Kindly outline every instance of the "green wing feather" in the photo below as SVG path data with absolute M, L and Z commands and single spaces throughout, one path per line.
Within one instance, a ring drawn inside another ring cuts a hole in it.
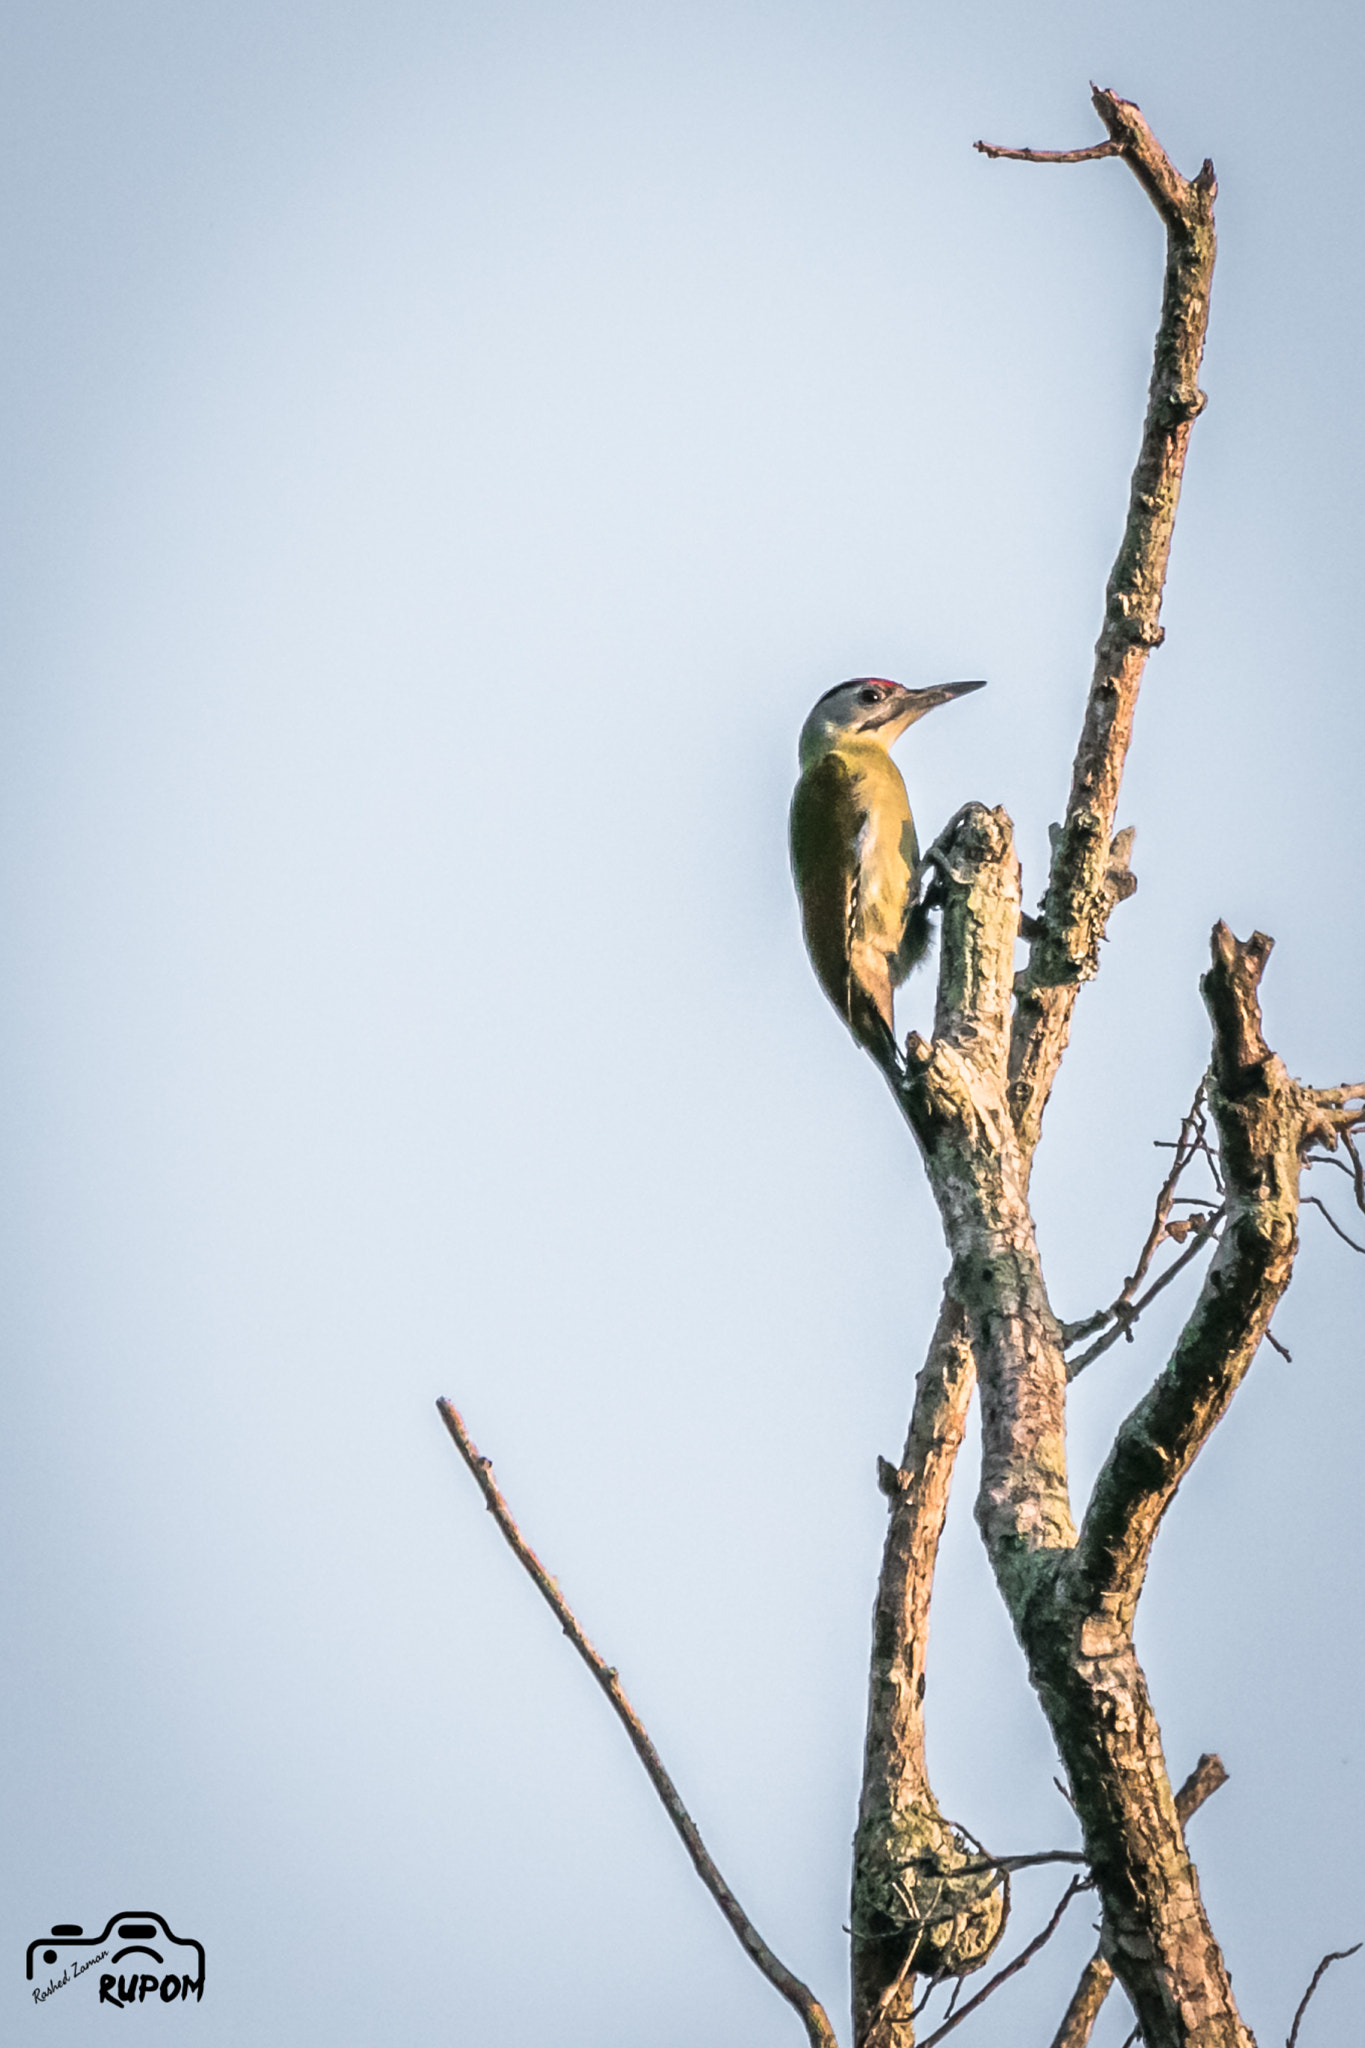
M 850 931 L 856 917 L 854 849 L 864 820 L 854 780 L 837 754 L 827 754 L 800 777 L 793 797 L 790 821 L 791 859 L 802 912 L 805 942 L 818 979 L 839 1013 L 852 1025 L 853 999 L 849 954 Z
M 889 961 L 885 953 L 864 942 L 862 911 L 858 898 L 859 842 L 867 819 L 865 795 L 860 781 L 833 751 L 812 766 L 799 780 L 793 799 L 790 828 L 792 864 L 800 898 L 807 949 L 822 987 L 856 1039 L 883 1064 L 896 1062 Z

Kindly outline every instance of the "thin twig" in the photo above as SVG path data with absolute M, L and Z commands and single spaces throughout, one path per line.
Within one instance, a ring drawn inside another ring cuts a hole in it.
M 1036 1852 L 998 1858 L 985 1858 L 979 1861 L 955 1866 L 954 1874 L 966 1874 L 996 1870 L 1013 1872 L 1024 1868 L 1061 1862 L 1083 1864 L 1087 1861 L 1083 1852 L 1055 1850 L 1046 1852 Z
M 1076 1877 L 1067 1887 L 1047 1925 L 1010 1963 L 1005 1966 L 972 1998 L 925 2039 L 922 2048 L 931 2048 L 964 2021 L 1007 1981 L 1026 1966 L 1056 1931 L 1072 1899 L 1091 1884 L 1090 1878 Z
M 1072 1377 L 1122 1336 L 1129 1336 L 1131 1323 L 1152 1295 L 1145 1296 L 1139 1307 L 1133 1301 L 1161 1244 L 1169 1237 L 1179 1244 L 1192 1231 L 1201 1231 L 1199 1218 L 1170 1220 L 1175 1203 L 1207 1205 L 1206 1198 L 1177 1195 L 1176 1189 L 1184 1171 L 1199 1157 L 1209 1166 L 1220 1194 L 1222 1189 L 1216 1156 L 1209 1141 L 1205 1108 L 1207 1076 L 1201 1079 L 1176 1141 L 1155 1140 L 1157 1147 L 1173 1150 L 1175 1157 L 1156 1198 L 1152 1221 L 1136 1264 L 1113 1303 L 1080 1322 L 1061 1326 L 1065 1349 L 1115 1323 L 1106 1340 L 1074 1364 L 1067 1376 Z M 1202 1231 L 1189 1255 L 1206 1239 L 1216 1218 L 1202 1219 L 1209 1227 Z M 1181 1259 L 1162 1280 L 1162 1286 L 1186 1261 Z
M 1117 1313 L 1131 1301 L 1147 1272 L 1158 1248 L 1166 1235 L 1177 1184 L 1185 1169 L 1199 1153 L 1209 1151 L 1203 1105 L 1208 1080 L 1204 1076 L 1199 1084 L 1189 1111 L 1182 1121 L 1173 1164 L 1158 1194 L 1151 1226 L 1133 1275 L 1127 1279 L 1112 1313 Z
M 1286 2048 L 1295 2048 L 1301 2020 L 1308 2005 L 1326 1971 L 1333 1962 L 1346 1959 L 1358 1952 L 1363 1944 L 1358 1943 L 1345 1951 L 1327 1953 L 1319 1963 L 1294 2017 Z
M 1321 1212 L 1336 1235 L 1352 1249 L 1365 1256 L 1365 1247 L 1357 1243 L 1338 1225 L 1325 1205 L 1318 1197 L 1304 1194 L 1301 1198 L 1302 1204 L 1314 1206 Z
M 920 2016 L 927 2005 L 937 1987 L 939 1980 L 931 1975 L 927 1981 L 926 1988 L 922 1997 L 912 2005 L 909 2017 L 912 2022 Z M 893 1996 L 898 1994 L 903 1985 L 913 1954 L 912 1949 L 907 1955 L 906 1961 L 893 1986 Z M 881 2016 L 879 2012 L 877 2024 L 881 2023 Z
M 1356 1202 L 1361 1211 L 1365 1211 L 1365 1170 L 1350 1129 L 1343 1129 L 1340 1134 L 1344 1145 L 1351 1159 Z
M 715 1865 L 641 1721 L 628 1700 L 615 1669 L 608 1667 L 581 1627 L 553 1578 L 526 1542 L 494 1478 L 490 1461 L 479 1454 L 457 1410 L 444 1398 L 436 1404 L 447 1429 L 474 1478 L 504 1538 L 559 1621 L 568 1638 L 611 1703 L 669 1817 L 681 1837 L 695 1869 L 752 1962 L 802 2017 L 812 2048 L 837 2048 L 837 2039 L 826 2014 L 808 1987 L 784 1966 L 759 1935 Z
M 1208 1218 L 1206 1226 L 1195 1234 L 1180 1255 L 1159 1279 L 1136 1301 L 1127 1306 L 1113 1328 L 1078 1358 L 1067 1362 L 1067 1380 L 1072 1381 L 1091 1363 L 1127 1333 L 1150 1302 L 1172 1282 L 1216 1233 L 1225 1213 L 1221 1207 Z
M 1268 1328 L 1265 1333 L 1266 1340 L 1279 1355 L 1288 1363 L 1293 1364 L 1292 1355 L 1286 1346 L 1274 1335 L 1273 1331 Z
M 973 145 L 976 150 L 989 158 L 1044 163 L 1071 164 L 1116 156 L 1122 153 L 1120 145 L 1111 139 L 1098 144 L 1070 151 L 1051 151 L 993 145 L 979 140 Z
M 943 1979 L 930 1977 L 924 1995 L 912 2009 L 910 2015 L 911 2021 L 919 2017 L 922 2013 Z M 950 2017 L 960 1996 L 965 1978 L 960 1974 L 952 1980 L 953 1987 L 944 2014 L 945 2021 Z
M 893 2018 L 894 2009 L 908 1980 L 913 1973 L 913 1965 L 916 1958 L 917 1942 L 912 1939 L 895 1978 L 888 1984 L 879 2001 L 864 2038 L 864 2048 L 876 2048 L 882 2034 L 891 2025 L 904 2022 Z M 911 2007 L 909 2018 L 912 2023 L 922 2010 L 934 1990 L 936 1981 L 931 1978 L 922 1999 Z

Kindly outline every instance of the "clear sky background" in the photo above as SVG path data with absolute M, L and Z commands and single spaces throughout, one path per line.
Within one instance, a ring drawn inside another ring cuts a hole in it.
M 1214 919 L 1275 934 L 1266 1026 L 1293 1071 L 1321 1085 L 1360 1075 L 1362 160 L 1341 88 L 1365 58 L 1358 7 L 909 0 L 195 0 L 42 0 L 0 24 L 6 461 L 0 515 L 3 1203 L 4 1978 L 7 2039 L 81 2044 L 104 2024 L 72 1986 L 33 2010 L 22 1951 L 48 1924 L 153 1908 L 208 1949 L 204 2006 L 151 2024 L 214 2043 L 790 2048 L 801 2034 L 700 1890 L 617 1725 L 501 1544 L 432 1407 L 454 1398 L 542 1552 L 637 1702 L 728 1877 L 767 1937 L 845 2024 L 847 1888 L 883 1506 L 874 1459 L 898 1452 L 946 1261 L 910 1139 L 809 974 L 785 863 L 796 732 L 814 696 L 847 674 L 990 678 L 899 749 L 925 837 L 970 797 L 1010 809 L 1034 901 L 1061 804 L 1141 416 L 1161 274 L 1160 224 L 1124 167 L 988 164 L 972 139 L 1073 147 L 1098 138 L 1089 79 L 1137 99 L 1186 173 L 1215 158 L 1221 241 L 1209 352 L 1165 610 L 1122 801 L 1141 888 L 1118 913 L 1051 1110 L 1036 1185 L 1054 1306 L 1074 1318 L 1112 1296 L 1137 1253 L 1170 1138 L 1207 1058 L 1198 981 Z M 1234 1411 L 1186 1484 L 1159 1540 L 1139 1634 L 1176 1777 L 1213 1747 L 1232 1775 L 1191 1836 L 1248 2021 L 1277 2042 L 1318 1957 L 1364 1936 L 1360 1469 L 1364 1266 L 1308 1210 L 1296 1282 Z M 944 1551 L 930 1670 L 931 1759 L 944 1808 L 1002 1853 L 1074 1842 L 1050 1745 L 972 1529 L 965 1469 Z M 1076 1494 L 1169 1342 L 1188 1291 L 1081 1381 L 1073 1401 Z M 1044 1958 L 962 2040 L 1046 2041 L 1093 1936 L 1084 1905 Z M 1301 2040 L 1326 2047 L 1358 2027 L 1365 1957 L 1328 1978 Z M 1054 1875 L 1016 1887 L 1021 1936 L 1061 1889 Z M 1095 2038 L 1113 2048 L 1130 2024 L 1118 1997 Z

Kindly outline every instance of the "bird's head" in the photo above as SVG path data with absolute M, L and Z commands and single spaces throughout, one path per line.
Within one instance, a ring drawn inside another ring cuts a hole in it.
M 939 705 L 985 686 L 983 680 L 960 681 L 913 691 L 887 679 L 866 677 L 850 679 L 825 692 L 813 707 L 803 727 L 800 739 L 800 762 L 803 770 L 850 738 L 870 739 L 888 748 L 912 723 Z

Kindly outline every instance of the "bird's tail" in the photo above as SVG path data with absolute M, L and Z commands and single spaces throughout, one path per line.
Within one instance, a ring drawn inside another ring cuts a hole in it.
M 902 1064 L 895 1037 L 891 971 L 887 956 L 866 941 L 857 941 L 850 948 L 847 985 L 846 1020 L 853 1035 L 882 1067 L 901 1072 Z
M 895 959 L 895 982 L 898 987 L 920 963 L 928 949 L 932 935 L 930 911 L 934 905 L 932 900 L 916 900 L 910 907 L 903 936 Z

